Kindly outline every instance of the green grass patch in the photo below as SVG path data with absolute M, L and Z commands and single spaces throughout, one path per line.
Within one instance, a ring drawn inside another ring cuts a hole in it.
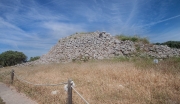
M 123 62 L 131 60 L 127 57 L 123 56 L 118 56 L 120 57 L 115 57 L 111 60 L 117 62 Z
M 141 37 L 136 35 L 132 36 L 120 35 L 116 35 L 115 37 L 120 40 L 124 41 L 129 40 L 135 42 L 141 42 L 145 44 L 149 44 L 150 43 L 148 39 L 144 37 Z

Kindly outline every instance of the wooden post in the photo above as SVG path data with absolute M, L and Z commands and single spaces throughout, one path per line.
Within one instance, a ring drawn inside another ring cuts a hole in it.
M 68 81 L 68 97 L 67 101 L 68 99 L 67 104 L 72 104 L 72 89 L 71 85 L 72 85 L 70 78 Z
M 14 76 L 14 70 L 12 68 L 11 77 L 11 84 L 13 84 Z

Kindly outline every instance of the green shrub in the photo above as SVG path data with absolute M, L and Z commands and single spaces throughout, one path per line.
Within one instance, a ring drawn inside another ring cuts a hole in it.
M 31 57 L 29 61 L 31 61 L 29 62 L 37 60 L 41 57 L 38 56 L 34 57 Z
M 166 45 L 172 48 L 176 48 L 180 49 L 180 41 L 166 41 L 168 42 L 160 43 L 153 43 L 156 45 Z
M 139 38 L 139 41 L 143 43 L 148 44 L 150 43 L 148 39 L 146 38 Z
M 138 38 L 136 37 L 131 37 L 130 40 L 134 42 L 137 42 L 138 40 Z
M 16 51 L 10 51 L 12 50 L 8 51 L 7 51 L 0 54 L 0 65 L 5 66 L 9 66 L 19 64 L 27 61 L 27 57 L 24 53 Z
M 148 39 L 147 38 L 143 38 L 136 35 L 132 36 L 127 36 L 120 34 L 122 35 L 116 35 L 115 37 L 120 40 L 124 41 L 129 40 L 135 42 L 141 42 L 147 44 L 149 44 L 150 43 Z

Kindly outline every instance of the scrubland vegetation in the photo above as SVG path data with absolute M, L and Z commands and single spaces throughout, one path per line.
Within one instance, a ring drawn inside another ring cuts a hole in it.
M 40 59 L 40 56 L 36 56 L 34 57 L 30 57 L 30 58 L 29 62 L 34 61 Z
M 176 48 L 180 49 L 180 41 L 166 41 L 168 42 L 160 43 L 154 43 L 157 45 L 166 45 L 172 48 Z
M 141 42 L 145 44 L 149 44 L 150 43 L 148 39 L 149 38 L 141 37 L 136 35 L 134 36 L 120 35 L 116 35 L 115 37 L 120 40 L 124 41 L 129 40 L 133 42 Z
M 55 64 L 43 65 L 20 67 L 9 67 L 0 69 L 0 81 L 10 85 L 10 75 L 7 74 L 14 68 L 16 75 L 28 81 L 36 84 L 55 83 L 67 82 L 69 78 L 75 82 L 76 86 L 75 87 L 90 104 L 180 104 L 180 58 L 173 58 L 162 60 L 158 64 L 154 64 L 152 59 L 148 58 L 122 58 L 117 58 L 98 61 L 96 60 L 91 60 L 87 62 L 75 62 L 63 64 Z M 24 93 L 41 104 L 65 104 L 66 102 L 67 94 L 64 89 L 62 85 L 53 87 L 49 86 L 35 86 L 24 83 L 19 81 L 15 77 L 14 85 L 18 91 Z M 73 91 L 73 100 L 74 104 L 84 104 L 83 100 Z M 57 90 L 58 90 L 58 95 L 52 95 L 51 92 Z M 4 76 L 1 75 L 4 74 Z

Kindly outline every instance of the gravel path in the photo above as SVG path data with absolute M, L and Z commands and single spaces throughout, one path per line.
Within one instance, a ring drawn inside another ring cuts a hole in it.
M 30 99 L 23 94 L 22 93 L 18 93 L 15 89 L 7 87 L 6 85 L 0 82 L 0 96 L 6 104 L 39 104 L 34 101 Z

